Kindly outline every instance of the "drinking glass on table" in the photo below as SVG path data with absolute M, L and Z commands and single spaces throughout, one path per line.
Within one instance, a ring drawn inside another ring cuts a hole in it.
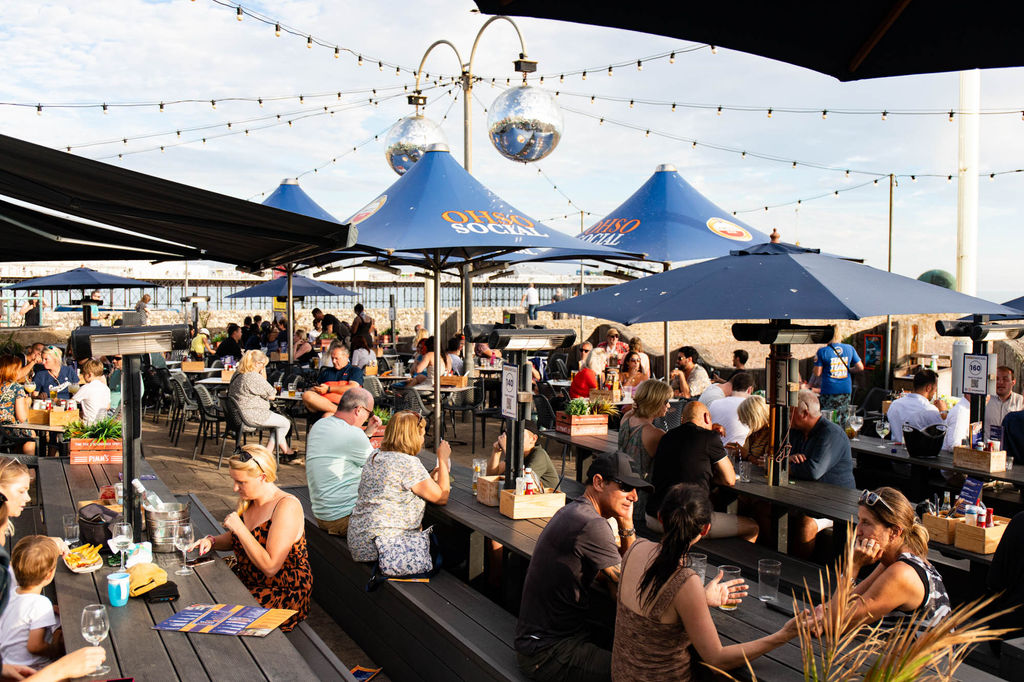
M 112 539 L 115 547 L 120 554 L 121 561 L 119 569 L 124 570 L 125 558 L 124 554 L 131 546 L 133 539 L 133 529 L 130 523 L 119 522 L 114 525 Z
M 855 414 L 849 418 L 847 424 L 847 428 L 852 430 L 853 434 L 851 440 L 859 440 L 859 432 L 863 426 L 864 420 L 862 416 Z
M 187 566 L 187 552 L 189 548 L 194 542 L 194 531 L 193 526 L 189 523 L 178 523 L 175 528 L 174 540 L 175 546 L 178 550 L 182 552 L 182 567 L 175 572 L 176 575 L 190 575 L 195 572 Z
M 719 566 L 719 570 L 723 573 L 720 583 L 723 584 L 733 580 L 741 579 L 741 569 L 737 566 L 727 565 Z M 734 604 L 723 603 L 718 607 L 722 610 L 727 611 L 738 609 L 738 605 Z
M 890 426 L 887 418 L 883 416 L 876 424 L 876 432 L 881 439 L 885 440 L 890 432 Z M 885 444 L 877 446 L 884 449 L 887 446 Z
M 760 601 L 777 601 L 778 597 L 778 591 L 781 573 L 781 562 L 776 560 L 768 559 L 759 559 L 758 564 L 759 589 L 758 596 Z
M 706 554 L 687 552 L 688 566 L 695 571 L 701 581 L 702 585 L 704 584 L 707 562 L 707 558 Z
M 106 638 L 109 632 L 109 619 L 105 606 L 101 604 L 90 604 L 83 608 L 81 619 L 81 630 L 84 639 L 95 647 Z M 108 665 L 102 664 L 92 672 L 90 676 L 101 676 L 112 672 Z
M 49 397 L 51 401 L 55 401 L 57 400 L 58 392 L 56 388 L 52 387 L 49 390 Z
M 63 538 L 66 544 L 72 545 L 78 542 L 79 538 L 79 527 L 77 514 L 62 514 Z

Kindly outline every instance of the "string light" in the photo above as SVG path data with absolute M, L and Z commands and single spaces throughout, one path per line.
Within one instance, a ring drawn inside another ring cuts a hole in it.
M 304 103 L 304 96 L 300 94 L 298 99 L 300 104 Z
M 638 71 L 642 71 L 643 66 L 642 61 L 643 60 L 637 60 L 637 69 Z
M 41 116 L 42 114 L 42 105 L 40 104 L 38 104 L 36 108 L 36 111 L 37 115 Z
M 103 114 L 107 114 L 108 112 L 108 108 L 106 103 L 102 104 L 102 110 Z
M 797 166 L 797 163 L 798 162 L 794 161 L 792 163 L 792 167 L 794 170 Z
M 713 55 L 716 55 L 717 53 L 717 47 L 714 45 L 710 45 L 710 50 Z
M 645 133 L 645 137 L 649 137 L 650 135 L 650 130 L 646 130 Z
M 586 80 L 587 76 L 587 72 L 583 70 L 582 75 L 582 80 Z
M 361 55 L 358 56 L 357 65 L 359 67 L 363 66 L 363 59 Z
M 280 23 L 275 23 L 275 36 L 279 38 L 281 34 L 281 30 Z
M 379 71 L 383 72 L 383 63 L 382 61 L 378 61 L 378 63 Z
M 595 103 L 595 99 L 592 95 L 591 100 L 591 104 L 594 104 Z
M 993 181 L 994 181 L 996 173 L 990 173 L 989 175 L 989 179 Z
M 337 46 L 335 46 L 334 51 L 334 56 L 335 60 L 340 58 L 340 48 Z
M 669 58 L 669 63 L 674 65 L 675 61 L 675 52 L 671 52 Z
M 165 103 L 161 102 L 159 104 L 159 113 L 164 113 L 164 104 Z
M 910 177 L 912 182 L 917 182 L 917 180 L 916 175 L 911 175 Z
M 822 110 L 822 119 L 825 120 L 827 119 L 827 114 L 828 114 L 827 110 Z
M 560 83 L 564 83 L 564 74 L 559 76 L 559 81 Z M 493 83 L 493 80 L 492 81 Z
M 953 122 L 954 120 L 954 111 L 950 109 L 948 118 L 949 122 Z
M 887 111 L 883 110 L 881 114 L 881 119 L 882 121 L 886 121 L 887 117 Z
M 850 177 L 850 172 L 851 171 L 847 170 L 845 172 L 845 177 L 848 178 Z
M 768 118 L 772 118 L 772 115 L 773 111 L 770 107 L 767 111 L 767 116 Z
M 216 110 L 216 101 L 214 100 L 210 100 L 211 105 L 212 109 Z
M 259 107 L 263 108 L 263 102 L 262 98 L 258 98 L 258 103 Z
M 952 175 L 947 175 L 947 183 L 951 183 L 952 179 Z
M 717 108 L 717 112 L 716 112 L 718 116 L 721 116 L 723 108 L 722 106 L 718 106 Z
M 629 108 L 633 108 L 634 106 L 634 101 L 632 100 L 630 100 L 629 104 Z
M 313 40 L 311 35 L 307 37 L 307 43 L 306 45 L 308 49 L 312 49 L 313 45 Z
M 671 111 L 674 112 L 676 111 L 676 106 L 674 102 L 671 108 Z
M 238 6 L 237 9 L 236 16 L 238 21 L 242 21 L 243 17 L 243 10 L 241 6 Z
M 613 74 L 613 67 L 610 65 L 608 68 L 608 75 L 610 78 Z

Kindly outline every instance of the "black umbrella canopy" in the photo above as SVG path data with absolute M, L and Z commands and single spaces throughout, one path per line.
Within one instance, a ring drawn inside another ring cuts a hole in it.
M 1024 2 L 998 2 L 976 6 L 952 0 L 870 0 L 819 2 L 768 2 L 749 0 L 713 3 L 644 2 L 641 6 L 606 0 L 475 0 L 483 13 L 543 18 L 614 27 L 701 42 L 771 58 L 828 74 L 842 81 L 926 73 L 1024 65 Z

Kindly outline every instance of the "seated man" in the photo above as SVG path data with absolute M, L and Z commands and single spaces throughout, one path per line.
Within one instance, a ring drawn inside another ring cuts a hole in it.
M 503 357 L 501 351 L 497 349 L 491 349 L 486 342 L 479 342 L 475 344 L 474 351 L 476 357 L 486 360 L 490 360 L 492 359 L 499 360 Z
M 1012 390 L 1015 384 L 1014 370 L 1010 367 L 1004 365 L 998 367 L 996 373 L 996 396 L 988 396 L 985 414 L 984 432 L 986 439 L 1003 441 L 1001 425 L 1005 416 L 1010 413 L 1024 409 L 1024 396 Z
M 456 375 L 460 376 L 466 373 L 463 359 L 460 354 L 463 346 L 463 341 L 458 337 L 452 337 L 447 344 L 447 353 L 450 361 L 452 372 Z
M 890 424 L 892 441 L 899 443 L 903 443 L 903 425 L 907 424 L 918 429 L 923 429 L 934 424 L 942 424 L 948 411 L 944 401 L 937 399 L 937 390 L 938 375 L 934 370 L 924 369 L 915 374 L 913 384 L 913 391 L 894 401 L 890 406 L 886 416 Z
M 346 535 L 351 512 L 356 502 L 359 483 L 363 466 L 372 449 L 369 439 L 381 423 L 380 417 L 373 414 L 373 396 L 364 388 L 353 388 L 340 396 L 338 408 L 333 417 L 318 420 L 310 429 L 308 434 L 305 466 L 312 510 L 320 528 L 334 535 Z M 366 427 L 361 426 L 368 420 Z
M 657 517 L 665 494 L 674 484 L 685 483 L 700 485 L 710 492 L 713 484 L 735 486 L 736 476 L 732 463 L 728 457 L 719 434 L 713 428 L 708 408 L 698 401 L 691 401 L 684 406 L 680 425 L 668 431 L 659 442 L 652 465 L 651 480 L 656 490 L 648 499 L 645 517 L 647 528 L 662 533 L 662 526 Z M 758 525 L 753 519 L 720 512 L 713 512 L 709 538 L 738 536 L 753 542 L 758 537 Z
M 363 370 L 350 364 L 348 350 L 343 346 L 337 346 L 332 349 L 330 354 L 331 366 L 322 367 L 317 376 L 318 384 L 311 389 L 304 392 L 302 398 L 304 404 L 310 411 L 322 412 L 324 417 L 331 416 L 336 411 L 336 407 L 342 395 L 352 387 L 361 387 L 364 376 Z
M 731 394 L 727 397 L 716 400 L 709 407 L 710 416 L 713 423 L 722 425 L 725 430 L 722 440 L 724 445 L 735 444 L 739 447 L 743 445 L 749 432 L 749 428 L 739 420 L 738 413 L 739 405 L 750 396 L 753 390 L 753 376 L 746 372 L 738 372 L 728 383 L 731 387 Z M 710 391 L 715 387 L 711 387 L 703 393 Z M 702 393 L 701 402 L 705 396 Z
M 587 624 L 590 607 L 590 590 L 595 579 L 601 573 L 614 585 L 618 584 L 622 556 L 634 542 L 636 534 L 632 520 L 632 504 L 637 501 L 636 488 L 651 490 L 652 486 L 632 473 L 627 455 L 616 453 L 595 457 L 588 470 L 584 494 L 556 512 L 539 536 L 526 576 L 514 644 L 520 669 L 529 679 L 542 680 L 570 679 L 582 682 L 611 680 L 610 641 L 605 648 L 595 642 Z M 607 519 L 617 520 L 620 543 L 618 547 Z
M 789 437 L 792 448 L 789 458 L 790 477 L 794 479 L 812 480 L 852 489 L 856 488 L 850 442 L 843 429 L 829 420 L 822 418 L 819 398 L 811 391 L 804 389 L 798 393 L 798 404 L 793 413 Z M 819 520 L 803 515 L 790 515 L 790 550 L 799 557 L 806 558 L 813 552 L 817 533 L 832 524 L 827 520 Z
M 232 358 L 236 363 L 240 361 L 243 352 L 241 345 L 242 329 L 237 323 L 230 323 L 227 328 L 227 338 L 218 343 L 215 355 L 217 359 L 222 359 L 226 357 Z
M 528 422 L 528 425 L 524 432 L 524 468 L 530 468 L 540 479 L 545 488 L 554 488 L 558 486 L 559 476 L 546 450 L 537 443 L 538 439 L 534 426 Z M 502 433 L 492 446 L 492 453 L 488 459 L 486 475 L 504 475 L 505 471 L 506 451 L 506 434 Z
M 597 348 L 601 348 L 605 350 L 611 366 L 617 366 L 629 351 L 628 345 L 620 340 L 620 335 L 618 330 L 612 327 L 607 330 L 604 342 L 598 344 Z M 610 359 L 615 357 L 615 361 Z
M 692 398 L 698 398 L 710 385 L 710 379 L 705 369 L 698 363 L 699 355 L 695 348 L 688 346 L 683 346 L 677 359 L 677 368 L 671 371 L 670 382 L 673 388 L 675 397 Z

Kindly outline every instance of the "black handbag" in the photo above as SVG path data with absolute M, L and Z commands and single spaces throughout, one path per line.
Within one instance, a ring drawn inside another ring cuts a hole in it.
M 82 507 L 78 513 L 80 539 L 87 544 L 101 544 L 101 552 L 109 552 L 107 543 L 113 536 L 112 525 L 122 519 L 122 515 L 103 505 L 92 503 Z

